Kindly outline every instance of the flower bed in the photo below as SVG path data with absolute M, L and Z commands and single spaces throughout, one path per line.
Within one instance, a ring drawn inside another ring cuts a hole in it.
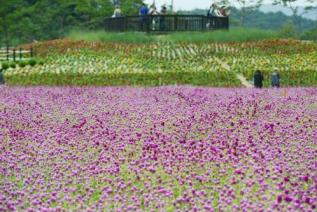
M 272 90 L 238 89 L 211 89 L 196 87 L 129 88 L 122 87 L 102 88 L 50 88 L 44 87 L 24 88 L 0 87 L 0 210 L 83 210 L 130 211 L 155 209 L 164 211 L 185 210 L 250 210 L 303 211 L 316 210 L 317 165 L 316 160 L 317 88 L 280 89 Z
M 12 85 L 127 85 L 154 86 L 168 84 L 187 84 L 207 86 L 217 86 L 236 87 L 242 85 L 235 77 L 236 72 L 242 74 L 251 81 L 255 70 L 260 69 L 264 74 L 266 87 L 270 86 L 270 76 L 274 69 L 277 69 L 281 76 L 283 86 L 317 86 L 317 45 L 313 43 L 302 43 L 297 41 L 287 40 L 266 41 L 245 43 L 213 43 L 197 44 L 189 43 L 177 44 L 168 42 L 164 43 L 155 43 L 144 45 L 97 43 L 99 42 L 78 42 L 67 40 L 59 40 L 36 44 L 33 48 L 38 55 L 46 59 L 43 66 L 25 67 L 7 70 L 5 76 L 7 83 Z

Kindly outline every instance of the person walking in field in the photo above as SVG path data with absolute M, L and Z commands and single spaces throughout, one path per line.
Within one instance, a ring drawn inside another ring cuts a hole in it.
M 5 83 L 4 80 L 3 71 L 1 67 L 0 70 L 0 85 L 3 85 Z
M 256 88 L 260 88 L 260 90 L 263 86 L 263 83 L 264 77 L 260 70 L 257 70 L 254 75 L 254 85 Z
M 277 74 L 277 70 L 274 70 L 274 71 L 271 76 L 271 86 L 274 87 L 279 88 L 280 86 L 280 76 L 278 72 Z

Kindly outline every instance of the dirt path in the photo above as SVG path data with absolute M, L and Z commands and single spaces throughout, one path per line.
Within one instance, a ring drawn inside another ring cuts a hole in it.
M 239 79 L 241 83 L 244 87 L 250 88 L 255 87 L 249 82 L 248 82 L 246 78 L 240 73 L 236 73 L 235 76 L 236 74 L 237 79 Z M 226 63 L 222 61 L 218 58 L 217 57 L 215 58 L 218 63 L 225 69 L 228 71 L 232 71 L 229 65 Z

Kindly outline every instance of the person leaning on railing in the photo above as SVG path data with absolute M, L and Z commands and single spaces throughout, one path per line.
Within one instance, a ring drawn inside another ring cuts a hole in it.
M 121 10 L 119 6 L 117 5 L 116 5 L 113 16 L 111 17 L 117 18 L 118 17 L 122 17 L 123 15 Z
M 228 17 L 230 15 L 230 11 L 226 6 L 222 6 L 219 10 L 219 17 Z
M 155 16 L 159 14 L 156 7 L 154 3 L 150 6 L 149 14 L 152 16 Z M 156 28 L 156 26 L 158 22 L 158 18 L 156 17 L 152 17 L 152 22 L 151 20 L 152 26 L 152 27 L 153 32 Z
M 163 5 L 160 12 L 160 31 L 164 31 L 166 30 L 165 21 L 165 15 L 167 15 L 167 7 L 164 5 Z
M 210 7 L 210 8 L 207 12 L 207 16 L 210 17 L 225 17 L 229 16 L 230 12 L 231 11 L 227 8 L 229 7 L 223 6 L 219 8 L 216 4 L 212 4 Z
M 215 3 L 211 5 L 209 10 L 207 12 L 207 17 L 209 18 L 207 23 L 206 26 L 207 29 L 213 28 L 217 28 L 219 26 L 223 26 L 224 24 L 223 20 L 215 19 L 212 17 L 228 17 L 230 13 L 230 11 L 227 6 L 222 6 L 220 9 Z
M 147 29 L 148 27 L 148 19 L 149 9 L 147 5 L 143 3 L 140 9 L 139 8 L 140 24 L 140 30 L 143 31 L 144 29 L 144 25 Z

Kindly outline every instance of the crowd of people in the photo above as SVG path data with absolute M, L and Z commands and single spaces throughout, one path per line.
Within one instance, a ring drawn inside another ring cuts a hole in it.
M 155 3 L 151 4 L 149 8 L 148 5 L 144 3 L 143 3 L 139 9 L 139 16 L 156 15 L 166 15 L 167 13 L 167 7 L 166 5 L 162 5 L 161 9 L 162 10 L 158 11 L 156 6 Z M 116 5 L 115 8 L 114 12 L 112 16 L 113 17 L 122 17 L 124 16 L 121 9 L 119 5 Z
M 226 17 L 230 15 L 230 11 L 228 7 L 226 6 L 218 6 L 217 4 L 213 3 L 210 7 L 208 11 L 207 12 L 207 16 L 210 17 Z
M 144 3 L 143 3 L 139 10 L 139 14 L 140 16 L 153 15 L 166 15 L 167 13 L 167 6 L 163 4 L 160 11 L 158 11 L 156 6 L 155 3 L 151 4 L 149 8 L 148 5 Z M 210 7 L 207 12 L 207 16 L 209 17 L 213 16 L 214 17 L 226 17 L 230 15 L 230 11 L 228 7 L 226 6 L 219 6 L 215 3 L 213 3 Z M 122 17 L 123 15 L 119 5 L 116 5 L 115 8 L 114 12 L 112 17 Z
M 156 6 L 155 3 L 151 4 L 149 8 L 148 5 L 144 3 L 139 9 L 140 25 L 140 29 L 143 30 L 150 30 L 146 28 L 152 27 L 151 28 L 151 30 L 155 31 L 158 26 L 159 26 L 159 28 L 162 32 L 165 28 L 165 17 L 163 16 L 167 15 L 168 10 L 166 5 L 162 5 L 161 9 L 162 10 L 158 11 Z M 115 18 L 123 17 L 124 16 L 118 4 L 115 8 L 114 12 L 112 17 Z M 151 16 L 157 16 L 159 17 L 154 17 L 150 19 L 148 18 L 149 14 Z

